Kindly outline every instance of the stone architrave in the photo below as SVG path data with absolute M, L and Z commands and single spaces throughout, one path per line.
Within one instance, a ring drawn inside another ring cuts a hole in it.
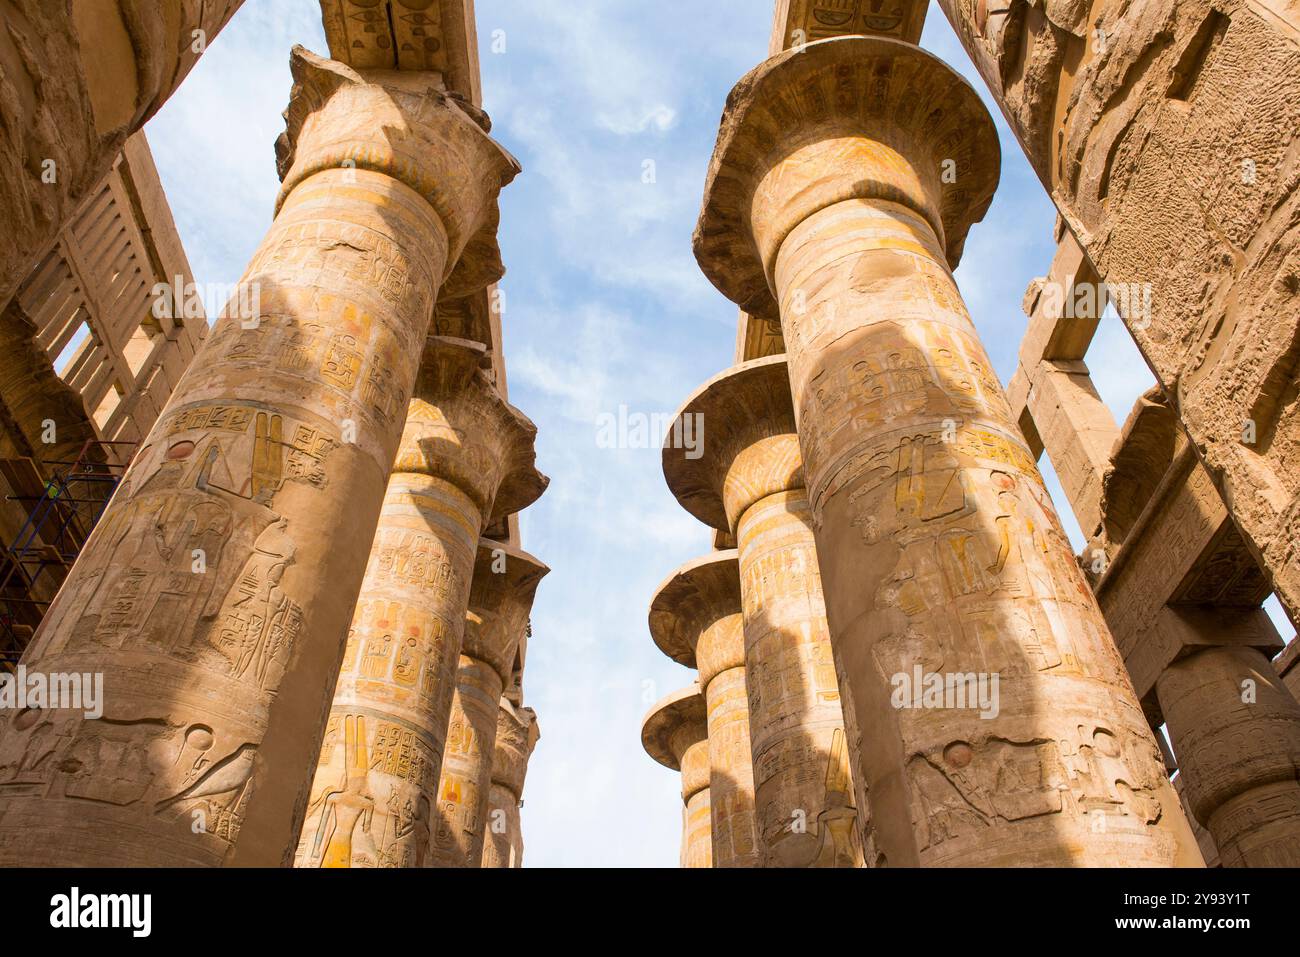
M 648 754 L 656 761 L 672 770 L 680 771 L 682 779 L 683 825 L 680 866 L 684 868 L 709 868 L 713 866 L 711 837 L 710 784 L 711 779 L 707 724 L 706 704 L 696 684 L 668 695 L 654 706 L 642 721 L 642 744 Z
M 489 807 L 481 866 L 485 868 L 521 868 L 524 847 L 520 816 L 524 784 L 529 761 L 540 735 L 536 714 L 531 708 L 516 706 L 504 695 L 500 702 L 494 754 L 492 761 Z
M 844 36 L 773 57 L 743 78 L 729 98 L 695 237 L 696 256 L 708 277 L 747 313 L 780 316 L 831 635 L 852 731 L 853 772 L 868 795 L 876 861 L 892 865 L 1200 865 L 1200 859 L 1136 697 L 952 277 L 969 227 L 987 210 L 999 174 L 997 134 L 976 93 L 949 67 L 915 46 L 884 38 Z
M 679 503 L 703 522 L 736 536 L 756 814 L 764 867 L 861 866 L 863 859 L 846 740 L 845 717 L 830 642 L 784 355 L 743 362 L 707 382 L 683 405 L 676 420 L 704 437 L 700 456 L 678 447 L 671 435 L 663 450 L 664 474 Z
M 277 154 L 283 181 L 274 222 L 241 280 L 260 289 L 261 314 L 248 320 L 224 312 L 152 429 L 25 654 L 29 671 L 104 673 L 104 720 L 87 720 L 79 710 L 29 710 L 5 717 L 0 728 L 0 865 L 284 865 L 292 861 L 346 638 L 438 292 L 459 293 L 457 276 L 501 272 L 494 244 L 497 194 L 519 167 L 431 74 L 364 74 L 296 47 L 291 60 L 295 84 Z M 467 247 L 480 262 L 461 263 Z
M 748 699 L 745 675 L 745 648 L 738 557 L 735 549 L 718 551 L 685 564 L 670 576 L 656 592 L 649 611 L 649 629 L 657 645 L 668 657 L 688 667 L 697 668 L 706 705 L 710 776 L 711 843 L 713 867 L 760 867 L 763 858 L 757 827 Z
M 547 483 L 534 467 L 535 426 L 500 396 L 483 368 L 489 357 L 481 344 L 445 337 L 429 337 L 383 506 L 332 706 L 296 859 L 298 866 L 422 866 L 429 862 L 436 797 L 479 538 L 487 525 L 534 502 Z
M 536 588 L 549 569 L 530 554 L 505 543 L 482 538 L 473 571 L 464 638 L 457 668 L 444 758 L 438 787 L 431 864 L 440 867 L 481 867 L 500 705 L 503 690 L 509 685 L 519 643 L 525 631 Z
M 49 3 L 44 0 L 6 0 L 3 8 L 4 42 L 0 42 L 0 232 L 7 237 L 0 255 L 0 311 L 4 308 L 38 259 L 56 240 L 58 233 L 109 172 L 126 143 L 167 101 L 244 0 L 210 0 L 200 3 L 171 0 L 103 0 Z

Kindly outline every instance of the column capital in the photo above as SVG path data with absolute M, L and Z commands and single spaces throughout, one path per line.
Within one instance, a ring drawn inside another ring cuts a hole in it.
M 285 116 L 286 129 L 276 142 L 277 166 L 283 182 L 276 203 L 277 212 L 297 185 L 325 169 L 371 170 L 397 179 L 420 195 L 437 213 L 447 233 L 450 253 L 441 278 L 443 295 L 457 298 L 502 276 L 496 237 L 498 192 L 521 170 L 518 162 L 486 133 L 483 115 L 444 89 L 439 74 L 409 71 L 361 72 L 295 45 L 290 59 L 294 85 Z M 461 264 L 462 254 L 469 252 L 469 260 Z
M 476 503 L 488 525 L 531 504 L 544 492 L 550 480 L 535 468 L 536 425 L 502 397 L 489 378 L 490 360 L 483 344 L 447 336 L 430 336 L 426 341 L 419 372 L 393 471 L 434 475 L 457 486 Z
M 501 676 L 503 685 L 509 685 L 516 652 L 526 624 L 538 584 L 550 569 L 532 555 L 506 543 L 484 538 L 479 543 L 472 581 L 462 654 L 485 662 Z
M 688 752 L 699 745 L 707 743 L 707 718 L 705 701 L 697 684 L 693 683 L 666 696 L 653 706 L 644 718 L 642 724 L 642 743 L 645 750 L 655 761 L 672 770 L 683 772 L 683 800 L 709 785 L 709 774 L 706 750 L 702 776 L 693 773 L 687 782 L 687 772 L 691 770 L 691 763 L 687 757 Z
M 529 761 L 540 735 L 536 713 L 532 708 L 516 706 L 503 696 L 500 700 L 491 781 L 507 789 L 518 799 L 522 796 Z
M 656 592 L 649 609 L 649 628 L 656 645 L 669 657 L 686 667 L 699 668 L 699 685 L 706 690 L 711 679 L 725 669 L 744 666 L 744 648 L 739 565 L 737 549 L 728 549 L 714 552 L 683 564 L 662 583 Z
M 771 57 L 740 80 L 728 98 L 707 179 L 704 202 L 694 236 L 695 255 L 704 273 L 724 294 L 749 314 L 776 316 L 772 279 L 777 250 L 791 230 L 813 213 L 840 202 L 855 199 L 893 202 L 925 218 L 939 240 L 950 268 L 959 261 L 967 230 L 986 213 L 998 180 L 1000 151 L 995 127 L 976 91 L 946 64 L 915 45 L 883 37 L 845 36 L 816 42 Z
M 663 470 L 668 486 L 684 509 L 709 526 L 731 533 L 747 507 L 770 494 L 805 486 L 785 355 L 777 355 L 740 363 L 709 380 L 687 399 L 675 418 L 698 416 L 695 432 L 699 440 L 695 449 L 678 448 L 673 441 L 674 429 L 665 443 L 662 455 Z

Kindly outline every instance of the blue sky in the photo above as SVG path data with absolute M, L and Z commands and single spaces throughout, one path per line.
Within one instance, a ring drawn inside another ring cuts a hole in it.
M 657 449 L 610 449 L 597 446 L 597 416 L 616 412 L 669 413 L 697 386 L 732 362 L 737 312 L 699 273 L 689 244 L 722 107 L 731 85 L 765 56 L 774 0 L 566 0 L 477 0 L 485 108 L 494 120 L 494 134 L 521 162 L 524 172 L 502 195 L 501 245 L 507 268 L 504 343 L 511 400 L 539 425 L 538 464 L 553 480 L 544 498 L 521 516 L 524 546 L 553 567 L 536 600 L 524 697 L 538 712 L 542 736 L 530 768 L 523 812 L 527 865 L 676 866 L 681 825 L 678 776 L 651 762 L 639 745 L 640 718 L 655 700 L 692 680 L 694 674 L 660 655 L 649 638 L 645 614 L 655 586 L 677 565 L 710 549 L 710 534 L 676 504 L 663 482 Z M 197 281 L 235 283 L 269 225 L 276 188 L 273 147 L 291 84 L 287 60 L 293 42 L 326 54 L 317 0 L 249 0 L 146 131 Z M 957 278 L 1001 378 L 1008 382 L 1026 321 L 1019 306 L 1030 278 L 1045 273 L 1052 257 L 1054 210 L 938 8 L 932 6 L 922 43 L 970 79 L 995 114 L 1004 147 L 1001 186 L 987 218 L 972 230 Z M 1118 320 L 1103 322 L 1093 347 L 1095 382 L 1119 420 L 1153 379 Z M 1050 486 L 1077 548 L 1079 534 L 1044 458 Z M 504 52 L 491 52 L 493 31 L 503 31 Z M 654 162 L 655 183 L 642 182 L 646 160 Z

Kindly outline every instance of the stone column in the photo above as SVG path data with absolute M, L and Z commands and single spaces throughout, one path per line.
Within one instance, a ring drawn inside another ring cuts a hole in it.
M 1234 622 L 1228 615 L 1216 616 L 1223 627 L 1212 639 L 1216 644 L 1197 648 L 1187 644 L 1187 653 L 1161 672 L 1155 687 L 1193 816 L 1211 833 L 1224 866 L 1296 867 L 1300 863 L 1300 707 L 1263 652 L 1253 646 L 1249 618 L 1267 614 L 1257 608 Z M 1186 616 L 1168 607 L 1161 612 L 1175 630 L 1195 629 L 1196 615 Z
M 499 706 L 495 747 L 492 764 L 488 814 L 481 866 L 485 868 L 518 868 L 522 866 L 523 842 L 520 815 L 524 783 L 531 754 L 540 736 L 535 712 L 530 708 L 516 706 L 503 695 Z
M 683 826 L 680 866 L 684 868 L 712 868 L 710 792 L 710 762 L 705 701 L 695 684 L 667 696 L 655 705 L 642 721 L 642 745 L 654 760 L 668 768 L 680 771 L 682 776 Z
M 444 760 L 438 787 L 432 865 L 439 867 L 481 867 L 501 695 L 510 680 L 518 646 L 525 629 L 537 585 L 549 569 L 528 553 L 501 542 L 484 539 L 480 542 L 474 569 L 463 645 L 458 665 Z
M 749 313 L 780 316 L 829 621 L 854 739 L 854 772 L 869 794 L 876 851 L 889 865 L 1166 865 L 1200 862 L 1196 849 L 1180 844 L 1179 806 L 1119 656 L 1074 557 L 952 277 L 969 225 L 986 211 L 997 179 L 998 147 L 995 129 L 976 93 L 951 69 L 914 45 L 880 38 L 844 37 L 772 57 L 742 80 L 728 101 L 695 241 L 697 259 L 713 282 Z M 921 694 L 939 680 L 939 699 Z
M 29 671 L 104 673 L 104 720 L 87 720 L 77 711 L 28 711 L 5 718 L 0 736 L 0 865 L 283 865 L 292 860 L 352 615 L 438 290 L 451 296 L 462 251 L 474 243 L 470 275 L 501 271 L 492 244 L 497 193 L 519 167 L 429 74 L 363 74 L 295 47 L 292 64 L 296 81 L 278 151 L 284 181 L 274 222 L 242 281 L 260 292 L 260 314 L 249 320 L 223 314 L 153 427 L 24 657 Z
M 213 0 L 203 3 L 182 3 L 175 0 L 105 0 L 52 4 L 39 0 L 5 0 L 4 11 L 5 42 L 0 44 L 0 231 L 8 238 L 0 248 L 0 311 L 8 303 L 28 273 L 90 193 L 108 173 L 128 138 L 159 110 L 240 6 L 243 0 Z
M 844 719 L 830 643 L 784 356 L 775 356 L 743 363 L 706 382 L 684 405 L 677 420 L 703 440 L 698 454 L 669 441 L 663 452 L 665 477 L 680 503 L 708 525 L 736 535 L 743 624 L 744 654 L 757 820 L 764 867 L 861 866 L 862 855 L 855 825 L 855 800 L 848 768 Z
M 488 359 L 483 345 L 446 337 L 429 337 L 385 500 L 337 686 L 296 859 L 297 866 L 421 866 L 427 863 L 439 779 L 479 537 L 486 525 L 531 504 L 547 484 L 534 467 L 534 425 L 502 399 L 482 368 Z
M 649 629 L 658 647 L 674 661 L 699 670 L 699 682 L 705 697 L 710 770 L 709 783 L 713 867 L 759 867 L 762 862 L 755 811 L 755 790 L 751 749 L 749 709 L 745 675 L 745 647 L 737 551 L 733 549 L 718 551 L 682 566 L 659 587 L 650 606 Z

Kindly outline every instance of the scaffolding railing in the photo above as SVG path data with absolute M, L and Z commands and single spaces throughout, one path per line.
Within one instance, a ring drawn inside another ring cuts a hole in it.
M 134 446 L 133 442 L 90 439 L 84 442 L 74 460 L 45 460 L 46 480 L 32 459 L 0 459 L 0 468 L 14 493 L 6 498 L 24 504 L 28 517 L 0 556 L 4 564 L 0 579 L 0 670 L 13 671 L 22 653 L 124 474 L 126 466 L 115 461 L 129 462 L 130 455 L 115 456 L 113 447 Z

